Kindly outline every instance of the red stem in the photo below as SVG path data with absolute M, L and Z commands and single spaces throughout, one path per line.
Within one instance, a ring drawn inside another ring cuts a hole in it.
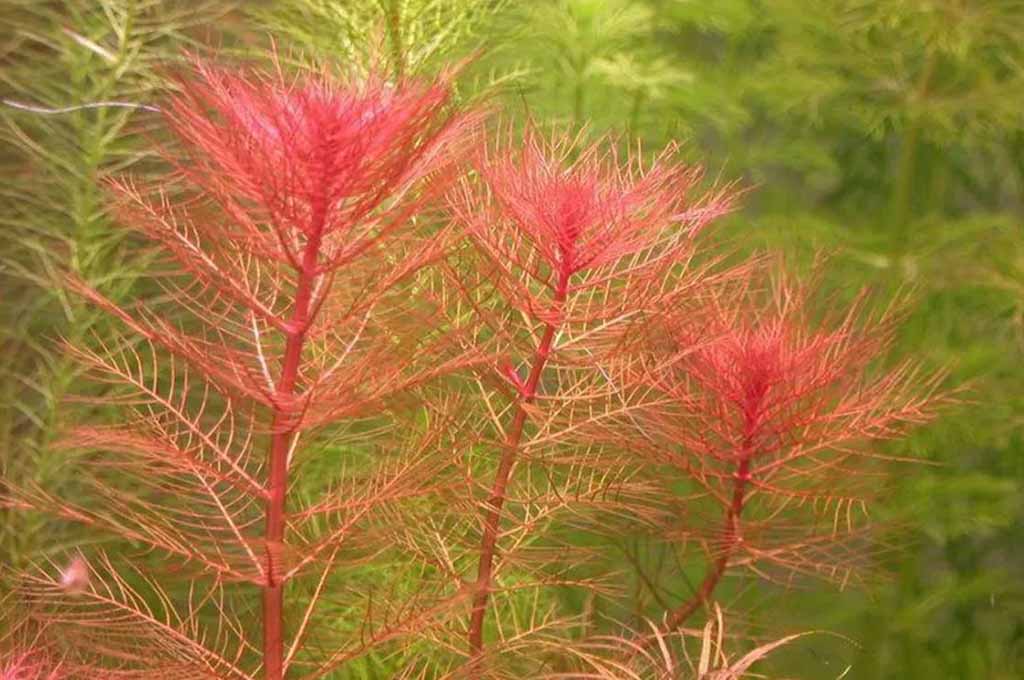
M 502 454 L 488 503 L 480 549 L 477 578 L 468 635 L 471 658 L 479 657 L 483 647 L 483 627 L 491 586 L 492 575 L 502 508 L 505 502 L 507 485 L 516 459 L 526 419 L 525 406 L 533 402 L 542 373 L 551 352 L 556 329 L 556 324 L 547 323 L 541 339 L 534 354 L 530 373 L 515 407 L 515 415 L 502 449 Z M 566 300 L 569 275 L 563 271 L 553 298 L 558 307 Z
M 277 384 L 269 456 L 268 499 L 266 505 L 265 539 L 266 543 L 266 582 L 263 588 L 263 641 L 264 677 L 268 680 L 280 680 L 283 676 L 284 638 L 283 595 L 284 583 L 277 579 L 281 568 L 275 563 L 284 540 L 288 475 L 288 456 L 297 428 L 293 400 L 306 333 L 310 322 L 310 305 L 317 274 L 318 257 L 325 220 L 325 209 L 314 209 L 312 222 L 313 228 L 304 249 L 283 358 L 280 378 Z
M 693 597 L 688 601 L 671 612 L 666 620 L 665 631 L 672 631 L 680 626 L 698 609 L 707 603 L 725 572 L 730 558 L 737 544 L 737 527 L 744 505 L 746 487 L 750 478 L 750 464 L 751 456 L 749 453 L 742 457 L 734 475 L 733 495 L 725 516 L 720 554 L 711 567 Z

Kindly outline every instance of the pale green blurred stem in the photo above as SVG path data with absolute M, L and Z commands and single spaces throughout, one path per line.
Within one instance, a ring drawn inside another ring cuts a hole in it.
M 405 51 L 402 33 L 402 19 L 400 5 L 402 0 L 390 0 L 387 8 L 386 25 L 388 44 L 396 77 L 400 79 L 404 77 L 406 68 L 405 59 Z
M 637 88 L 634 92 L 631 105 L 628 123 L 628 128 L 630 136 L 635 139 L 641 138 L 641 133 L 639 124 L 640 118 L 646 98 L 643 88 Z
M 569 59 L 572 66 L 572 125 L 574 129 L 578 129 L 584 122 L 585 90 L 585 76 L 588 65 L 590 61 L 590 56 L 584 53 L 576 55 L 569 54 Z
M 584 85 L 582 73 L 577 73 L 576 75 L 573 96 L 573 127 L 578 129 L 581 124 L 583 119 L 584 97 Z
M 889 227 L 894 232 L 897 255 L 905 255 L 909 244 L 909 223 L 913 197 L 913 187 L 917 172 L 921 126 L 919 112 L 911 110 L 911 119 L 903 137 L 897 163 L 895 180 L 889 202 Z M 916 104 L 920 105 L 927 97 L 936 66 L 935 52 L 930 51 L 913 94 Z

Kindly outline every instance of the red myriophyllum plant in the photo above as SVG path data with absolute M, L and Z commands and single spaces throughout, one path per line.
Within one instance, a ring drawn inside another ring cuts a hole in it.
M 480 383 L 496 467 L 477 470 L 476 483 L 485 490 L 478 541 L 471 549 L 475 564 L 474 589 L 467 638 L 471 661 L 484 654 L 486 624 L 499 566 L 541 574 L 541 581 L 558 582 L 551 573 L 545 574 L 530 539 L 556 510 L 608 500 L 607 490 L 624 464 L 615 456 L 601 466 L 586 445 L 580 458 L 567 453 L 568 443 L 594 414 L 577 407 L 615 389 L 601 368 L 602 361 L 618 352 L 624 331 L 672 299 L 692 294 L 711 277 L 708 264 L 694 265 L 696 236 L 708 223 L 731 208 L 728 192 L 697 193 L 701 169 L 676 162 L 674 146 L 646 163 L 639 152 L 621 157 L 611 139 L 580 147 L 580 140 L 560 133 L 547 137 L 528 126 L 517 144 L 511 130 L 477 154 L 473 173 L 449 196 L 452 215 L 469 231 L 475 254 L 453 277 L 481 326 L 475 338 L 506 359 L 495 367 L 505 395 Z M 495 635 L 507 641 L 519 632 L 499 629 Z M 549 469 L 560 465 L 565 469 L 561 476 Z M 482 664 L 470 661 L 479 673 Z
M 796 283 L 788 276 L 777 273 L 764 277 L 749 277 L 698 303 L 669 308 L 659 321 L 644 328 L 644 359 L 621 365 L 617 378 L 643 396 L 620 422 L 620 442 L 637 453 L 670 480 L 683 481 L 691 489 L 682 512 L 687 518 L 664 533 L 669 540 L 696 539 L 705 556 L 704 575 L 689 598 L 663 614 L 663 631 L 673 631 L 713 602 L 716 590 L 729 569 L 743 567 L 762 577 L 787 581 L 794 575 L 813 575 L 846 583 L 863 561 L 867 535 L 867 503 L 882 482 L 880 463 L 888 459 L 871 442 L 899 437 L 909 428 L 932 419 L 937 406 L 948 398 L 936 392 L 944 374 L 924 374 L 912 360 L 888 367 L 880 364 L 892 342 L 899 316 L 892 307 L 882 314 L 869 314 L 863 293 L 852 305 L 833 305 L 842 311 L 815 315 L 811 285 Z
M 161 153 L 170 170 L 160 182 L 143 186 L 129 177 L 111 181 L 114 209 L 122 222 L 154 244 L 153 287 L 133 303 L 119 306 L 82 281 L 70 282 L 76 291 L 117 319 L 123 331 L 68 349 L 97 381 L 109 386 L 101 402 L 117 408 L 117 421 L 73 426 L 62 443 L 78 453 L 79 503 L 62 500 L 41 489 L 21 489 L 18 503 L 49 508 L 64 519 L 111 532 L 146 554 L 123 562 L 96 552 L 80 587 L 68 588 L 64 574 L 44 569 L 25 578 L 30 612 L 75 645 L 68 667 L 114 663 L 124 677 L 282 678 L 302 661 L 308 678 L 323 676 L 391 632 L 374 630 L 368 621 L 357 643 L 329 648 L 330 624 L 316 631 L 318 661 L 303 651 L 325 603 L 335 604 L 349 586 L 335 576 L 341 565 L 373 556 L 372 527 L 376 511 L 421 492 L 434 476 L 437 457 L 421 454 L 428 445 L 443 448 L 444 416 L 403 433 L 410 456 L 396 454 L 404 442 L 380 437 L 381 418 L 359 421 L 390 409 L 390 398 L 475 360 L 446 341 L 443 330 L 423 321 L 431 311 L 416 290 L 425 267 L 446 253 L 455 231 L 431 221 L 425 207 L 444 189 L 475 119 L 452 110 L 450 72 L 431 82 L 393 81 L 373 72 L 348 79 L 329 73 L 297 77 L 221 68 L 199 60 L 161 109 L 174 139 Z M 348 453 L 369 452 L 373 457 L 347 476 L 332 440 Z M 294 478 L 307 469 L 311 471 L 298 498 Z M 324 456 L 336 461 L 323 482 Z M 247 598 L 259 592 L 257 612 Z
M 684 501 L 687 518 L 714 507 L 712 522 L 684 528 L 704 546 L 707 573 L 691 599 L 667 611 L 660 634 L 625 643 L 642 657 L 709 602 L 730 567 L 821 572 L 825 555 L 859 537 L 860 483 L 874 458 L 863 444 L 928 418 L 935 377 L 922 381 L 909 365 L 883 372 L 875 364 L 892 337 L 892 318 L 859 322 L 859 304 L 834 324 L 812 325 L 807 290 L 784 280 L 761 291 L 751 265 L 728 267 L 700 253 L 698 235 L 733 204 L 730 189 L 700 193 L 700 169 L 677 162 L 673 146 L 649 160 L 605 138 L 587 146 L 577 137 L 507 129 L 492 143 L 480 143 L 479 115 L 453 109 L 450 71 L 428 83 L 370 73 L 356 77 L 267 74 L 197 62 L 161 110 L 174 139 L 161 149 L 168 173 L 152 185 L 121 177 L 111 182 L 114 212 L 152 246 L 152 280 L 134 303 L 116 304 L 82 280 L 69 282 L 74 291 L 111 315 L 119 330 L 68 347 L 98 387 L 79 398 L 107 406 L 108 421 L 70 426 L 62 441 L 77 472 L 71 501 L 43 488 L 7 489 L 6 503 L 38 508 L 122 540 L 111 553 L 83 547 L 62 564 L 44 565 L 22 576 L 19 589 L 31 625 L 44 632 L 68 677 L 317 679 L 342 672 L 346 663 L 389 641 L 416 655 L 415 638 L 434 641 L 453 669 L 412 658 L 405 676 L 521 677 L 522 668 L 573 668 L 591 652 L 567 641 L 555 602 L 537 604 L 544 586 L 606 587 L 609 580 L 582 575 L 570 528 L 595 529 L 612 517 L 659 526 L 666 541 L 680 538 L 676 526 L 659 524 L 681 504 L 661 473 L 667 468 L 697 491 Z M 567 652 L 558 664 L 548 664 L 553 649 Z

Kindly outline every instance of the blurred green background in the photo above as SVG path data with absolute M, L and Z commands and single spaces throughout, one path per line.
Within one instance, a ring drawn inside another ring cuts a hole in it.
M 160 71 L 187 50 L 264 55 L 271 39 L 289 60 L 342 63 L 373 52 L 397 72 L 430 71 L 455 58 L 477 55 L 462 77 L 462 95 L 482 98 L 511 115 L 637 137 L 649 151 L 678 138 L 687 157 L 706 165 L 709 176 L 751 188 L 740 211 L 720 227 L 720 237 L 741 250 L 773 249 L 805 263 L 822 250 L 831 255 L 825 274 L 831 287 L 874 289 L 882 299 L 909 288 L 915 300 L 897 350 L 953 372 L 950 384 L 971 385 L 963 403 L 898 450 L 935 464 L 899 467 L 890 503 L 873 512 L 906 527 L 888 563 L 888 578 L 870 589 L 838 593 L 826 586 L 756 598 L 749 616 L 785 630 L 828 629 L 859 644 L 828 642 L 797 644 L 763 669 L 766 674 L 818 678 L 1024 678 L 1024 422 L 1024 2 L 997 0 L 270 0 L 240 3 L 221 0 L 0 0 L 0 98 L 50 109 L 98 101 L 153 102 L 164 85 Z M 140 259 L 104 213 L 100 183 L 105 175 L 132 167 L 145 173 L 149 118 L 131 109 L 103 107 L 60 114 L 35 112 L 0 106 L 0 382 L 0 466 L 8 481 L 63 484 L 59 455 L 50 449 L 61 398 L 78 380 L 74 367 L 53 350 L 53 338 L 101 334 L 104 321 L 60 292 L 59 277 L 69 269 L 112 292 L 128 290 Z M 3 516 L 0 528 L 2 562 L 17 565 L 67 547 L 45 519 Z

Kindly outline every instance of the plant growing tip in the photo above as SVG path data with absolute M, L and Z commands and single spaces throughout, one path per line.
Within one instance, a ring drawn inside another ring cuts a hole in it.
M 929 421 L 944 398 L 936 392 L 943 375 L 923 375 L 911 361 L 888 368 L 878 365 L 892 341 L 896 317 L 891 313 L 877 318 L 864 313 L 864 296 L 834 319 L 815 322 L 809 288 L 783 275 L 759 290 L 753 279 L 737 284 L 701 304 L 672 307 L 650 330 L 653 351 L 620 379 L 650 388 L 655 406 L 637 411 L 637 419 L 658 439 L 654 443 L 635 438 L 635 421 L 623 423 L 622 439 L 632 438 L 636 448 L 652 465 L 667 466 L 699 489 L 690 502 L 702 498 L 719 509 L 718 525 L 688 527 L 705 547 L 707 564 L 703 579 L 689 599 L 665 614 L 664 630 L 675 630 L 709 602 L 719 583 L 733 563 L 744 563 L 763 576 L 773 565 L 782 571 L 846 581 L 859 565 L 855 544 L 865 528 L 867 502 L 877 481 L 877 460 L 884 457 L 867 447 L 874 440 L 898 437 L 909 427 Z

